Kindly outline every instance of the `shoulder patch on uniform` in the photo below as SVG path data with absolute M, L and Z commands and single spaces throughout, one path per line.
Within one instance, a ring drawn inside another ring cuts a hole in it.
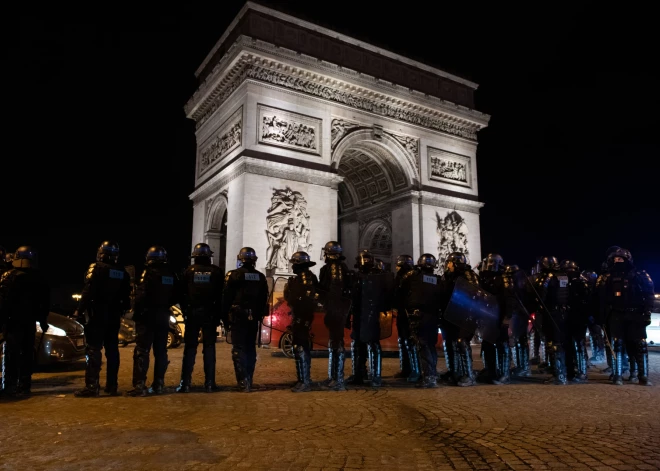
M 245 273 L 245 280 L 248 281 L 259 281 L 259 274 L 257 273 Z

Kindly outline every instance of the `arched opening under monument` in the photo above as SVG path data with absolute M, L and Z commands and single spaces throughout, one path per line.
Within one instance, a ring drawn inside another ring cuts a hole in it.
M 221 194 L 210 204 L 209 212 L 208 225 L 205 232 L 205 241 L 210 247 L 213 252 L 213 263 L 226 271 L 227 231 L 227 220 L 228 212 L 226 195 Z
M 334 162 L 339 175 L 343 177 L 343 182 L 338 185 L 338 238 L 344 249 L 348 265 L 352 266 L 355 257 L 360 250 L 367 249 L 384 262 L 389 270 L 399 254 L 394 252 L 395 248 L 405 245 L 398 237 L 408 237 L 393 231 L 392 222 L 393 201 L 398 196 L 406 194 L 410 190 L 412 182 L 404 166 L 395 155 L 395 150 L 389 149 L 387 143 L 369 139 L 361 139 L 342 149 L 342 155 Z

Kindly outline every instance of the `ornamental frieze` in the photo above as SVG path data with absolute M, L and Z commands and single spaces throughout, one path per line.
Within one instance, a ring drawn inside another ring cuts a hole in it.
M 200 153 L 199 170 L 200 175 L 216 162 L 220 160 L 235 149 L 240 147 L 242 139 L 242 113 L 243 109 L 242 105 L 238 110 L 221 125 L 219 130 L 215 137 L 211 139 L 210 144 L 206 144 L 202 149 Z
M 198 119 L 197 127 L 203 125 L 211 115 L 224 101 L 246 78 L 271 84 L 344 105 L 360 110 L 395 119 L 415 125 L 459 136 L 467 139 L 476 140 L 476 134 L 474 129 L 466 126 L 462 126 L 444 119 L 415 111 L 336 88 L 301 77 L 297 77 L 266 68 L 250 64 L 246 64 L 224 90 L 217 95 L 209 106 Z

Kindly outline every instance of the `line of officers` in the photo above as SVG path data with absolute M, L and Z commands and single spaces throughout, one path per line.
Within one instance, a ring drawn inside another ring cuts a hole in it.
M 443 276 L 435 274 L 439 263 L 432 254 L 423 254 L 415 264 L 410 255 L 398 256 L 395 276 L 387 272 L 368 250 L 357 254 L 354 272 L 348 269 L 339 242 L 331 241 L 325 245 L 319 279 L 309 270 L 315 264 L 305 252 L 295 252 L 290 261 L 294 275 L 288 281 L 283 294 L 292 311 L 290 330 L 293 340 L 297 380 L 293 392 L 303 392 L 311 390 L 311 329 L 314 313 L 323 308 L 329 335 L 328 377 L 322 384 L 331 390 L 344 391 L 346 384 L 382 386 L 382 354 L 380 340 L 391 335 L 386 312 L 395 311 L 401 370 L 396 376 L 425 388 L 438 387 L 437 350 L 438 327 L 442 329 L 447 372 L 440 377 L 449 384 L 471 386 L 480 380 L 494 384 L 508 384 L 511 375 L 530 376 L 528 320 L 532 319 L 538 337 L 544 337 L 551 383 L 584 382 L 587 378 L 587 356 L 584 336 L 587 327 L 603 326 L 613 384 L 623 384 L 623 373 L 628 368 L 631 382 L 650 386 L 646 334 L 654 297 L 654 284 L 646 272 L 636 270 L 629 250 L 611 246 L 598 279 L 580 272 L 576 263 L 565 259 L 560 265 L 555 257 L 541 257 L 531 277 L 514 265 L 505 266 L 500 255 L 491 253 L 479 265 L 479 275 L 472 269 L 463 253 L 455 252 L 446 257 Z M 177 392 L 190 392 L 200 329 L 202 333 L 205 390 L 210 393 L 219 389 L 215 381 L 215 358 L 216 328 L 222 321 L 230 334 L 237 389 L 248 392 L 252 389 L 257 354 L 255 344 L 262 319 L 267 315 L 269 292 L 265 275 L 254 268 L 258 257 L 251 247 L 243 247 L 237 256 L 237 269 L 224 273 L 212 263 L 213 252 L 207 244 L 197 244 L 192 251 L 192 263 L 180 276 L 168 263 L 166 249 L 155 245 L 147 251 L 145 268 L 136 286 L 133 317 L 137 333 L 133 359 L 133 389 L 126 394 L 133 396 L 164 393 L 164 378 L 168 365 L 166 344 L 171 304 L 181 304 L 186 326 L 182 373 Z M 130 277 L 119 261 L 119 245 L 107 240 L 98 248 L 96 261 L 87 270 L 83 292 L 74 317 L 87 316 L 85 387 L 74 395 L 81 397 L 99 396 L 102 349 L 106 357 L 106 381 L 104 393 L 118 395 L 117 375 L 119 367 L 118 334 L 120 318 L 130 307 Z M 0 279 L 0 315 L 4 336 L 3 395 L 29 394 L 36 320 L 47 332 L 48 290 L 36 267 L 36 251 L 29 247 L 20 247 Z M 478 375 L 473 372 L 471 342 L 480 323 L 493 325 L 493 319 L 479 318 L 479 306 L 460 306 L 471 290 L 487 291 L 498 303 L 497 335 L 481 342 L 486 366 Z M 344 328 L 351 328 L 351 375 L 344 381 Z M 152 346 L 155 362 L 151 387 L 146 385 Z M 511 357 L 515 357 L 516 369 L 511 369 Z

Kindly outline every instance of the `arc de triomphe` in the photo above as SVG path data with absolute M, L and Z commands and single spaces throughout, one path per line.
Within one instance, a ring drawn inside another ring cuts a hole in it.
M 289 274 L 288 258 L 295 250 L 306 250 L 318 262 L 322 247 L 328 240 L 340 240 L 350 267 L 358 251 L 366 247 L 389 264 L 404 252 L 416 258 L 426 251 L 442 258 L 453 250 L 465 251 L 474 265 L 481 257 L 478 188 L 476 165 L 477 131 L 488 124 L 489 116 L 474 110 L 473 96 L 477 84 L 279 12 L 248 2 L 218 41 L 196 72 L 200 86 L 185 107 L 187 117 L 196 120 L 197 153 L 195 190 L 190 196 L 194 206 L 193 244 L 206 240 L 216 253 L 216 263 L 230 270 L 241 246 L 255 247 L 259 257 L 257 269 L 274 274 Z

